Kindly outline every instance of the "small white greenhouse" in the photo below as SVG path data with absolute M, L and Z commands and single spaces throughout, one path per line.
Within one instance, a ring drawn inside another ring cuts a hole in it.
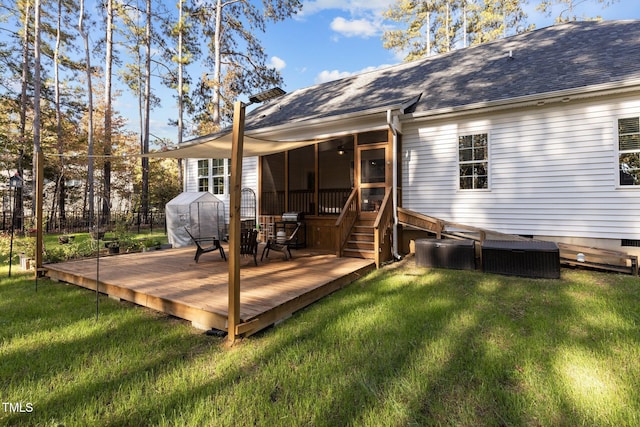
M 209 237 L 216 237 L 222 240 L 226 235 L 225 211 L 223 202 L 208 192 L 183 192 L 167 203 L 165 208 L 168 240 L 174 247 L 181 247 L 194 244 L 185 228 L 196 238 Z

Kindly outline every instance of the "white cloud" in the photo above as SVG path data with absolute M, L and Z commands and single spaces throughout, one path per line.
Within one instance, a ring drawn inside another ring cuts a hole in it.
M 286 66 L 286 62 L 282 59 L 276 56 L 272 56 L 274 57 L 271 57 L 269 65 L 279 71 L 280 70 L 284 69 Z
M 349 77 L 353 75 L 361 74 L 383 68 L 389 67 L 391 64 L 385 64 L 378 66 L 371 66 L 355 72 L 342 71 L 336 70 L 323 70 L 317 75 L 315 79 L 315 83 L 318 84 Z
M 388 8 L 394 1 L 394 0 L 312 0 L 303 2 L 302 15 L 309 15 L 330 9 L 346 11 L 350 12 L 351 14 L 358 15 L 368 12 L 378 13 Z
M 356 19 L 348 20 L 342 17 L 337 17 L 330 23 L 330 28 L 334 31 L 339 33 L 346 37 L 357 37 L 368 38 L 377 35 L 381 27 L 373 22 L 366 19 Z
M 344 71 L 334 70 L 328 71 L 330 70 L 323 70 L 316 76 L 315 81 L 317 83 L 323 83 L 351 76 L 353 73 Z

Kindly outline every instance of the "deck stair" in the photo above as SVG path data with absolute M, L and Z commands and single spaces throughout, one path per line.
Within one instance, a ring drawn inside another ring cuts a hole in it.
M 503 233 L 472 226 L 455 223 L 422 214 L 402 208 L 398 208 L 398 222 L 404 226 L 434 234 L 436 238 L 471 239 L 482 243 L 485 239 L 499 240 L 535 240 L 522 236 Z M 560 261 L 562 265 L 625 273 L 634 275 L 638 275 L 638 257 L 621 251 L 576 245 L 565 243 L 558 243 L 560 254 Z
M 356 222 L 352 230 L 345 246 L 343 250 L 344 256 L 356 258 L 371 259 L 375 259 L 374 226 L 375 218 L 369 218 L 365 215 L 361 215 Z

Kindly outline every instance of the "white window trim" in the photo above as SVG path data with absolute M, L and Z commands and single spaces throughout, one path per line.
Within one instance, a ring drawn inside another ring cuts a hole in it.
M 213 159 L 208 159 L 203 158 L 199 159 L 196 159 L 196 187 L 199 192 L 200 190 L 200 178 L 207 178 L 208 184 L 208 192 L 216 196 L 225 196 L 229 195 L 230 175 L 231 170 L 230 159 L 224 159 L 224 176 L 223 193 L 219 194 L 216 194 L 212 191 L 214 190 Z M 200 175 L 199 163 L 204 160 L 208 161 L 207 162 L 207 175 Z
M 459 131 L 456 135 L 455 141 L 456 163 L 456 172 L 455 176 L 456 180 L 456 187 L 459 192 L 486 192 L 491 191 L 492 180 L 491 161 L 492 156 L 491 154 L 492 140 L 491 133 L 486 130 L 471 130 L 467 131 Z M 460 159 L 459 138 L 463 136 L 476 135 L 480 134 L 487 134 L 487 188 L 478 188 L 464 189 L 460 187 Z
M 640 185 L 622 185 L 620 179 L 620 156 L 621 152 L 620 147 L 620 136 L 618 130 L 618 124 L 619 120 L 623 119 L 627 119 L 636 118 L 640 121 L 640 112 L 635 114 L 628 114 L 617 116 L 613 121 L 614 149 L 614 165 L 615 173 L 614 171 L 616 189 L 620 190 L 629 191 L 634 191 L 640 190 Z M 640 153 L 640 149 L 634 152 Z

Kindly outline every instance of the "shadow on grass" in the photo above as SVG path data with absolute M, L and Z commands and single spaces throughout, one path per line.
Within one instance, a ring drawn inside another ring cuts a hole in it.
M 274 419 L 287 416 L 298 422 L 320 425 L 351 424 L 358 425 L 415 424 L 496 425 L 602 423 L 631 422 L 638 407 L 638 393 L 628 381 L 638 377 L 638 369 L 632 365 L 619 372 L 606 369 L 623 357 L 614 347 L 621 345 L 632 347 L 638 343 L 638 322 L 620 326 L 605 321 L 596 327 L 588 325 L 588 315 L 601 316 L 601 301 L 611 297 L 611 289 L 590 288 L 589 301 L 581 301 L 572 288 L 583 289 L 583 284 L 564 280 L 530 280 L 462 272 L 424 271 L 417 274 L 380 273 L 387 277 L 370 276 L 322 302 L 282 328 L 287 331 L 264 335 L 267 346 L 255 363 L 265 370 L 276 370 L 281 363 L 291 367 L 290 372 L 282 371 L 272 390 L 264 389 L 261 395 L 273 401 L 269 410 Z M 575 378 L 565 363 L 571 357 L 584 364 L 583 370 L 590 371 L 589 363 L 598 365 L 600 378 Z M 312 406 L 300 401 L 297 396 L 305 393 L 314 397 Z M 244 417 L 256 422 L 263 419 L 263 413 L 245 413 Z M 316 378 L 315 384 L 293 379 L 296 375 Z M 608 339 L 612 334 L 620 337 L 624 344 Z M 260 381 L 261 374 L 251 373 L 250 379 Z M 614 385 L 605 383 L 607 376 L 614 376 Z M 616 387 L 616 382 L 626 382 L 626 387 Z M 595 399 L 588 398 L 592 392 L 601 395 Z M 591 360 L 577 359 L 584 353 Z M 580 394 L 586 395 L 587 399 L 576 398 Z
M 73 325 L 91 322 L 92 293 L 56 284 L 35 295 L 21 290 L 1 308 L 30 314 L 1 334 L 3 366 L 21 367 L 19 372 L 2 372 L 1 386 L 17 395 L 2 398 L 27 401 L 37 395 L 34 414 L 0 414 L 0 420 L 10 425 L 48 424 L 54 419 L 71 425 L 94 422 L 104 425 L 525 425 L 633 424 L 640 410 L 640 396 L 635 386 L 640 375 L 640 369 L 625 359 L 638 354 L 640 318 L 637 278 L 584 283 L 601 276 L 570 272 L 560 280 L 531 280 L 466 272 L 420 269 L 405 267 L 377 271 L 295 315 L 292 319 L 228 349 L 221 340 L 193 334 L 185 324 L 153 320 L 163 317 L 140 308 L 129 310 L 110 300 L 102 304 L 100 321 L 92 328 L 76 330 Z M 53 303 L 57 316 L 41 307 Z M 21 339 L 27 340 L 24 346 L 10 344 Z

